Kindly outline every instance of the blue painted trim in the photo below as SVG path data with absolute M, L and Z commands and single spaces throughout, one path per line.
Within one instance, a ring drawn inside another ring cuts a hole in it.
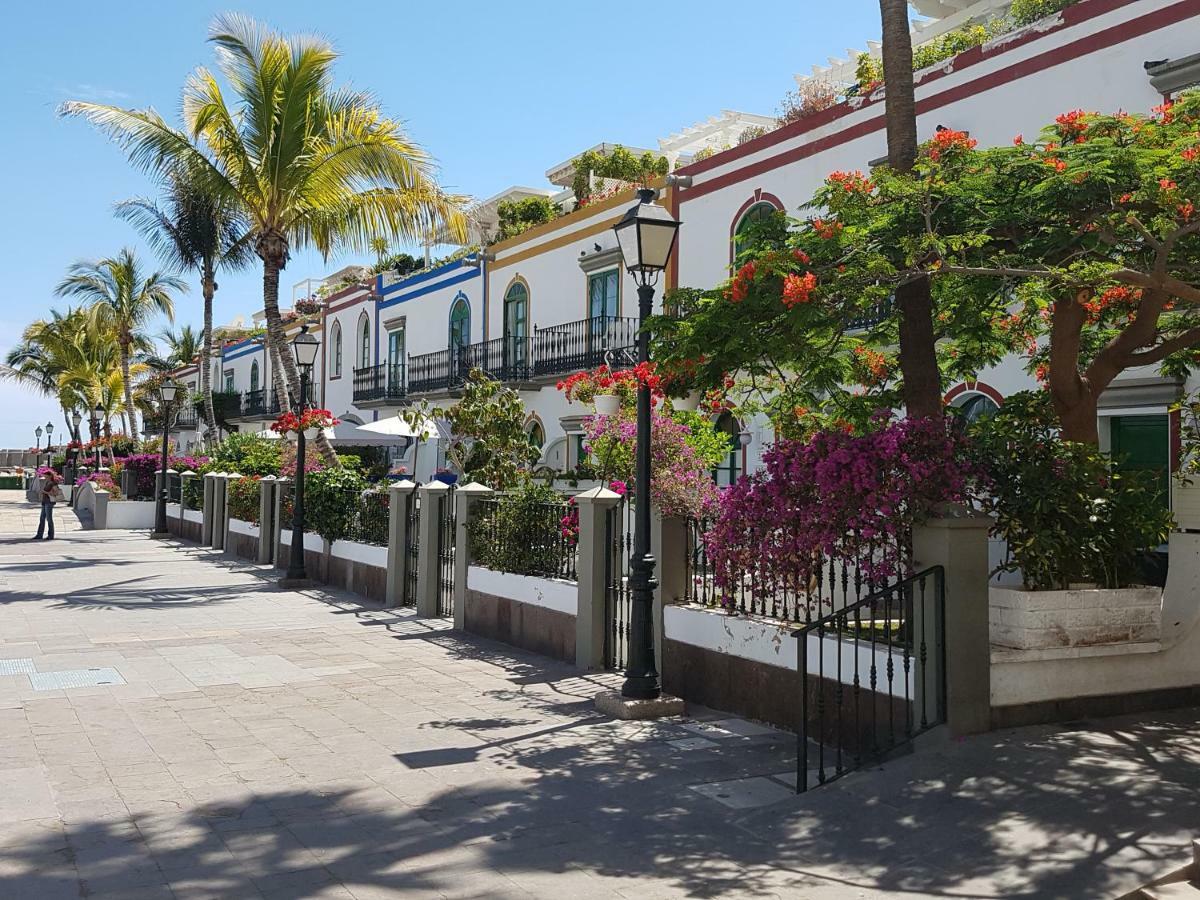
M 427 272 L 411 276 L 385 288 L 382 287 L 382 276 L 377 276 L 379 286 L 378 293 L 385 295 L 397 292 L 439 277 L 447 272 L 452 270 L 465 268 L 476 275 L 480 273 L 479 269 L 464 266 L 463 259 L 459 259 Z
M 252 347 L 233 354 L 227 354 L 223 352 L 222 356 L 222 360 L 228 362 L 250 355 L 264 351 L 264 345 L 256 344 Z M 237 349 L 244 345 L 234 345 L 233 349 Z
M 462 274 L 435 284 L 409 293 L 403 296 L 381 302 L 377 305 L 381 309 L 405 302 L 435 291 L 479 277 L 481 271 L 471 268 Z

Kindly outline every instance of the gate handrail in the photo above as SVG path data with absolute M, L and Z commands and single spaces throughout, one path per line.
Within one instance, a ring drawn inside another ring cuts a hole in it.
M 835 621 L 864 607 L 869 607 L 890 596 L 906 586 L 925 580 L 929 575 L 937 575 L 944 578 L 944 566 L 934 565 L 883 587 L 863 598 L 814 620 L 790 632 L 791 637 L 798 638 L 819 629 L 828 630 L 828 626 Z

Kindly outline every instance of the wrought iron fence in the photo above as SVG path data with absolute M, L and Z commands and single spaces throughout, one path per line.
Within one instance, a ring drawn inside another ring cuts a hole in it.
M 635 347 L 639 321 L 635 318 L 601 316 L 535 330 L 533 338 L 533 374 L 538 375 L 556 375 L 593 368 L 606 362 L 606 353 Z
M 797 791 L 809 789 L 809 766 L 815 756 L 814 786 L 830 782 L 901 747 L 945 720 L 944 649 L 945 581 L 942 567 L 933 567 L 886 586 L 841 609 L 819 617 L 791 633 L 798 642 L 801 710 L 799 717 Z
M 167 484 L 168 502 L 175 503 L 181 503 L 182 497 L 182 478 L 181 473 L 167 472 Z
M 605 524 L 605 610 L 604 661 L 606 668 L 619 669 L 627 665 L 632 597 L 629 582 L 630 571 L 629 564 L 634 528 L 634 504 L 623 496 L 621 501 L 607 512 Z
M 439 502 L 440 509 L 429 511 L 438 516 L 438 547 L 437 584 L 438 612 L 440 616 L 453 616 L 453 602 L 455 574 L 456 516 L 454 487 L 443 493 Z
M 346 514 L 345 531 L 345 540 L 379 546 L 387 546 L 388 538 L 389 494 L 385 491 L 367 491 L 361 492 L 351 489 L 344 492 L 344 498 Z
M 403 363 L 385 363 L 368 367 L 355 369 L 353 373 L 353 401 L 358 402 L 367 402 L 386 399 L 399 399 L 405 397 L 405 367 Z
M 409 357 L 408 366 L 408 389 L 411 394 L 447 390 L 464 382 L 469 372 L 469 364 L 463 347 L 454 347 L 448 349 Z
M 522 501 L 515 497 L 502 496 L 478 501 L 474 505 L 470 531 L 472 561 L 497 571 L 573 581 L 577 580 L 577 541 L 575 529 L 571 526 L 573 507 L 568 501 Z
M 417 596 L 421 499 L 419 492 L 413 491 L 409 493 L 406 513 L 407 517 L 405 556 L 405 576 L 403 584 L 402 606 L 415 606 Z
M 746 564 L 726 564 L 720 570 L 710 555 L 708 532 L 712 523 L 706 520 L 690 519 L 687 525 L 685 597 L 689 602 L 721 607 L 731 614 L 750 614 L 792 622 L 808 622 L 852 604 L 907 574 L 907 562 L 884 567 L 881 560 L 911 560 L 911 538 L 908 534 L 865 539 L 856 533 L 849 535 L 838 556 L 814 554 L 808 560 L 799 560 L 785 570 L 777 568 L 766 553 Z M 769 524 L 740 540 L 746 547 L 761 547 L 778 539 L 778 530 Z
M 490 377 L 500 381 L 521 381 L 528 380 L 532 373 L 532 355 L 530 337 L 524 336 L 505 335 L 485 342 L 472 344 L 463 348 L 464 364 L 468 372 L 472 369 L 478 368 Z

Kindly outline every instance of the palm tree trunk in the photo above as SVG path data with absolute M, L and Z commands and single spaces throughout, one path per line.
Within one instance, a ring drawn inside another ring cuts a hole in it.
M 885 85 L 885 113 L 889 165 L 894 171 L 907 172 L 913 167 L 917 153 L 917 135 L 912 53 L 907 0 L 879 0 L 882 24 L 882 51 Z M 929 278 L 923 278 L 901 285 L 896 292 L 896 301 L 900 311 L 899 336 L 899 363 L 903 379 L 904 399 L 908 415 L 912 417 L 936 417 L 942 414 L 942 385 L 936 355 L 936 340 L 933 325 L 933 305 Z
M 205 258 L 202 276 L 203 310 L 203 337 L 202 362 L 199 375 L 200 388 L 203 399 L 203 407 L 206 425 L 210 435 L 215 435 L 217 428 L 212 395 L 211 363 L 213 348 L 213 299 L 216 287 L 212 261 Z
M 135 409 L 133 403 L 133 398 L 130 371 L 130 345 L 128 339 L 123 337 L 120 348 L 124 398 L 125 402 L 125 410 L 129 429 L 128 433 L 132 439 L 137 439 L 137 421 Z
M 276 242 L 275 252 L 266 251 L 260 254 L 264 263 L 264 311 L 266 316 L 268 342 L 272 344 L 283 371 L 288 389 L 298 402 L 301 395 L 299 373 L 292 353 L 287 345 L 285 332 L 278 305 L 279 274 L 286 252 L 286 246 L 281 240 Z M 324 434 L 319 433 L 315 443 L 327 465 L 336 465 L 337 457 Z M 281 400 L 281 407 L 287 399 L 286 395 Z M 304 461 L 298 460 L 298 465 L 304 465 Z

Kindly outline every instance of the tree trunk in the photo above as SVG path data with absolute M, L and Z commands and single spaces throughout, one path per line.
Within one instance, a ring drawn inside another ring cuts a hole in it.
M 123 387 L 127 419 L 130 437 L 137 440 L 137 420 L 134 406 L 130 373 L 130 344 L 127 337 L 123 337 L 120 346 Z
M 1059 419 L 1064 440 L 1094 444 L 1099 444 L 1097 414 L 1097 404 L 1099 395 L 1107 385 L 1095 383 L 1078 371 L 1082 345 L 1081 332 L 1086 323 L 1087 313 L 1081 302 L 1088 298 L 1085 291 L 1078 296 L 1068 295 L 1060 297 L 1054 303 L 1050 334 L 1048 386 L 1052 404 Z
M 202 278 L 203 308 L 203 345 L 199 378 L 200 389 L 203 399 L 203 410 L 206 425 L 210 436 L 216 435 L 217 427 L 212 395 L 211 363 L 213 350 L 213 300 L 216 287 L 212 261 L 207 258 L 204 262 Z
M 898 172 L 908 172 L 916 161 L 917 139 L 912 53 L 907 0 L 879 0 L 882 26 L 882 52 L 885 83 L 885 113 L 889 167 Z M 933 324 L 933 305 L 929 278 L 921 278 L 898 286 L 895 296 L 900 313 L 899 334 L 899 364 L 903 378 L 904 398 L 909 417 L 933 417 L 942 415 L 942 384 L 936 356 L 936 342 Z
M 285 239 L 280 235 L 273 239 L 268 234 L 260 238 L 258 252 L 263 261 L 264 309 L 267 321 L 267 341 L 273 345 L 284 374 L 287 387 L 298 403 L 301 395 L 299 374 L 291 348 L 287 346 L 286 336 L 278 305 L 279 273 L 286 259 L 287 247 Z M 336 465 L 337 457 L 323 432 L 318 434 L 315 444 L 327 465 Z M 281 398 L 281 408 L 288 399 L 286 395 Z M 298 460 L 298 465 L 303 466 L 304 460 Z

